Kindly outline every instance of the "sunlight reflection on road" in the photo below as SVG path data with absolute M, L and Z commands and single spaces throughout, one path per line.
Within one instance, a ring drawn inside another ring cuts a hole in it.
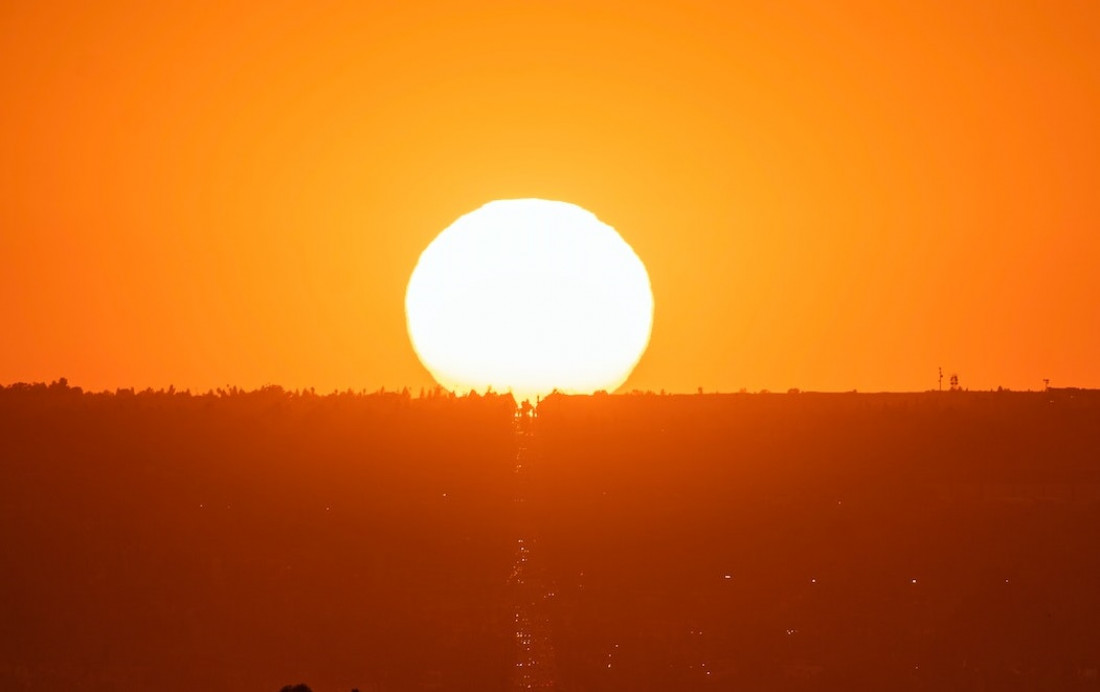
M 523 535 L 517 539 L 509 582 L 512 590 L 515 633 L 515 663 L 512 673 L 512 690 L 546 690 L 555 688 L 554 652 L 545 602 L 553 593 L 546 582 L 546 577 L 537 566 L 537 545 L 530 532 L 523 507 L 527 500 L 526 486 L 530 482 L 529 459 L 529 446 L 534 434 L 534 419 L 532 414 L 518 414 L 516 420 L 516 493 L 515 500 L 517 525 Z

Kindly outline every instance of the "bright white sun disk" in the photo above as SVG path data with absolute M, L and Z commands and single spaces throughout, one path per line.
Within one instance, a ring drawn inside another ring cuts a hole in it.
M 569 393 L 588 393 L 601 389 L 614 390 L 627 378 L 648 344 L 652 325 L 653 299 L 646 268 L 622 236 L 591 213 L 573 204 L 536 199 L 496 200 L 458 219 L 435 239 L 422 254 L 408 284 L 405 309 L 411 341 L 422 362 L 441 385 L 454 391 L 480 390 L 512 391 L 520 401 L 557 390 Z

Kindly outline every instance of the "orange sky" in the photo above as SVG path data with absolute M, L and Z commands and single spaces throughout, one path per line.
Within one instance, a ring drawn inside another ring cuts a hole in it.
M 404 288 L 421 249 L 454 218 L 495 198 L 542 197 L 579 203 L 616 227 L 649 267 L 656 303 L 653 342 L 625 389 L 911 390 L 935 387 L 937 365 L 970 387 L 1100 386 L 1100 7 L 1096 1 L 639 3 L 631 2 L 60 2 L 37 0 L 0 7 L 0 383 L 67 378 L 87 388 L 261 386 L 374 389 L 431 382 L 409 345 L 403 314 Z

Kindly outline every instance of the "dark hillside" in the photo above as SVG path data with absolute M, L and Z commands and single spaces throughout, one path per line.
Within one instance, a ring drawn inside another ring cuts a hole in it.
M 1038 393 L 816 394 L 551 398 L 539 408 L 537 506 L 542 550 L 555 580 L 559 675 L 584 690 L 801 689 L 1096 689 L 1100 682 L 1100 392 L 1065 391 Z
M 162 392 L 90 394 L 60 384 L 0 388 L 0 690 L 271 690 L 304 679 L 316 690 L 505 690 L 515 678 L 517 613 L 527 613 L 561 691 L 1100 689 L 1100 392 L 1068 390 L 1030 393 L 833 394 L 551 397 L 540 405 L 518 475 L 512 398 L 288 393 L 276 388 L 198 396 Z M 514 575 L 530 554 L 522 586 Z
M 278 389 L 210 396 L 158 393 L 83 394 L 73 388 L 16 386 L 0 390 L 0 563 L 0 689 L 205 690 L 277 689 L 289 680 L 309 679 L 320 689 L 379 683 L 389 689 L 417 689 L 427 674 L 457 689 L 500 689 L 511 657 L 502 579 L 509 571 L 513 407 L 511 398 L 411 399 L 397 395 L 291 395 Z

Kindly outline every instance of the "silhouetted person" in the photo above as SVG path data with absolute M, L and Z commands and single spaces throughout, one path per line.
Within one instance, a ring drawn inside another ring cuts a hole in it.
M 303 683 L 301 683 L 294 685 L 287 685 L 281 688 L 280 692 L 312 692 L 311 688 L 307 685 Z

